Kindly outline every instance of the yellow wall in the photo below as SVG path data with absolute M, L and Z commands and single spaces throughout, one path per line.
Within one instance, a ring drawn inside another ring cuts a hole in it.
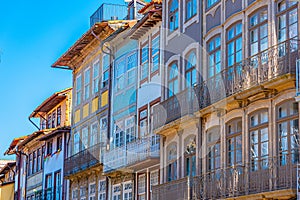
M 83 118 L 87 117 L 89 114 L 89 103 L 86 103 L 88 104 L 84 105 L 83 110 Z
M 74 122 L 76 123 L 80 121 L 80 113 L 81 115 L 80 110 L 79 108 L 75 113 L 75 115 L 74 119 L 75 117 Z
M 12 183 L 13 184 L 3 185 L 5 186 L 0 186 L 0 200 L 14 200 L 14 184 Z
M 93 98 L 92 105 L 92 113 L 93 113 L 98 110 L 98 102 L 99 98 L 97 96 L 94 100 Z
M 101 107 L 102 107 L 108 104 L 108 91 L 104 91 L 106 92 L 102 93 L 101 98 Z

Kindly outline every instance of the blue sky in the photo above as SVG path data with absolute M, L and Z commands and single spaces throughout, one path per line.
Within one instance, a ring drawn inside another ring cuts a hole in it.
M 12 157 L 4 157 L 3 154 L 13 138 L 29 134 L 36 130 L 34 126 L 28 121 L 28 116 L 38 105 L 55 92 L 68 87 L 72 86 L 72 72 L 68 70 L 64 70 L 54 69 L 50 67 L 81 35 L 89 29 L 89 16 L 104 2 L 112 3 L 112 0 L 95 1 L 97 0 L 81 1 L 62 0 L 42 1 L 38 0 L 24 1 L 19 0 L 17 1 L 2 1 L 0 8 L 0 56 L 1 58 L 0 67 L 0 158 L 8 159 Z M 113 3 L 120 3 L 124 4 L 124 0 L 114 0 Z

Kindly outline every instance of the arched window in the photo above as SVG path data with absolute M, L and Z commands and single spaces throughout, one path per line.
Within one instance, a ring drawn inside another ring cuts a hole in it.
M 172 63 L 170 67 L 169 65 L 168 74 L 168 97 L 172 97 L 173 95 L 177 94 L 179 89 L 178 86 L 178 67 L 176 63 L 173 63 L 173 65 Z
M 169 10 L 169 28 L 171 32 L 177 29 L 178 27 L 179 20 L 178 11 L 178 0 L 171 0 L 169 4 L 170 9 Z
M 194 51 L 193 50 L 190 54 L 189 52 L 188 58 L 186 64 L 185 73 L 186 87 L 189 87 L 195 85 L 197 83 L 196 72 L 196 67 L 197 59 L 196 55 Z

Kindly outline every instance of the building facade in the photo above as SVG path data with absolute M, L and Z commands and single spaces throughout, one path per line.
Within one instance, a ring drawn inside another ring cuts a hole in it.
M 163 2 L 163 23 L 167 29 L 164 43 L 168 49 L 168 44 L 181 47 L 182 39 L 168 42 L 182 33 L 188 38 L 193 38 L 202 47 L 196 55 L 196 74 L 194 79 L 188 74 L 190 67 L 194 64 L 188 59 L 187 63 L 180 61 L 185 59 L 184 55 L 178 53 L 170 57 L 165 50 L 164 60 L 170 69 L 168 73 L 164 73 L 163 80 L 167 80 L 167 92 L 163 92 L 163 102 L 154 109 L 154 117 L 156 121 L 155 132 L 163 136 L 161 152 L 161 184 L 154 187 L 154 199 L 259 199 L 296 199 L 296 165 L 299 159 L 299 107 L 295 99 L 296 92 L 295 87 L 296 61 L 299 57 L 298 43 L 299 31 L 298 18 L 299 4 L 295 1 L 233 1 L 229 0 L 183 1 L 172 0 Z M 199 39 L 193 37 L 194 33 L 186 31 L 186 19 L 197 15 L 201 16 L 199 20 L 201 29 Z M 189 94 L 190 99 L 182 98 L 182 90 L 184 82 L 193 84 L 192 90 Z M 171 100 L 174 95 L 176 100 Z M 198 6 L 194 12 L 194 6 Z
M 14 200 L 14 188 L 15 180 L 16 166 L 16 162 L 14 161 L 8 161 L 0 170 L 0 199 L 10 200 Z

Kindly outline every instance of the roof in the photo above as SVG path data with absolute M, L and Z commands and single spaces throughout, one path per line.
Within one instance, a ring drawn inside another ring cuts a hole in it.
M 129 33 L 128 35 L 129 35 L 131 39 L 138 39 L 151 29 L 153 26 L 162 20 L 162 12 L 161 8 L 155 8 L 153 9 L 148 11 L 144 16 L 132 29 Z
M 9 147 L 4 154 L 5 155 L 11 155 L 15 153 L 14 151 L 16 146 L 21 142 L 29 136 L 21 136 L 23 137 L 15 138 L 14 138 Z
M 143 8 L 138 11 L 139 13 L 144 14 L 150 7 L 154 5 L 154 6 L 161 5 L 162 5 L 162 0 L 152 0 L 152 1 L 146 4 Z
M 17 147 L 21 146 L 20 147 L 24 146 L 37 137 L 45 133 L 47 131 L 43 130 L 45 131 L 38 131 L 34 132 L 25 139 L 18 144 Z
M 82 35 L 80 39 L 79 39 L 52 65 L 52 67 L 56 68 L 60 68 L 62 67 L 68 69 L 74 70 L 74 66 L 72 66 L 72 62 L 75 58 L 80 57 L 82 53 L 81 51 L 89 45 L 95 38 L 94 34 L 98 36 L 102 34 L 105 38 L 108 36 L 116 30 L 121 26 L 129 20 L 116 20 L 114 21 L 108 21 L 104 22 L 96 23 L 85 33 Z
M 2 171 L 2 170 L 7 164 L 15 162 L 14 160 L 0 160 L 0 171 Z
M 66 89 L 55 93 L 47 99 L 33 111 L 29 117 L 31 118 L 34 117 L 39 117 L 39 114 L 46 113 L 53 109 L 56 106 L 62 101 L 66 98 L 66 96 L 65 94 L 72 90 L 72 88 L 68 88 Z
M 14 161 L 10 161 L 8 162 L 7 162 L 5 166 L 0 169 L 0 174 L 5 174 L 6 173 L 10 170 L 12 170 L 10 169 L 16 165 L 16 162 Z
M 68 127 L 60 127 L 53 130 L 47 133 L 44 133 L 46 134 L 37 140 L 41 141 L 44 141 L 56 136 L 56 135 L 67 132 L 70 132 L 71 129 L 70 126 L 66 126 Z

